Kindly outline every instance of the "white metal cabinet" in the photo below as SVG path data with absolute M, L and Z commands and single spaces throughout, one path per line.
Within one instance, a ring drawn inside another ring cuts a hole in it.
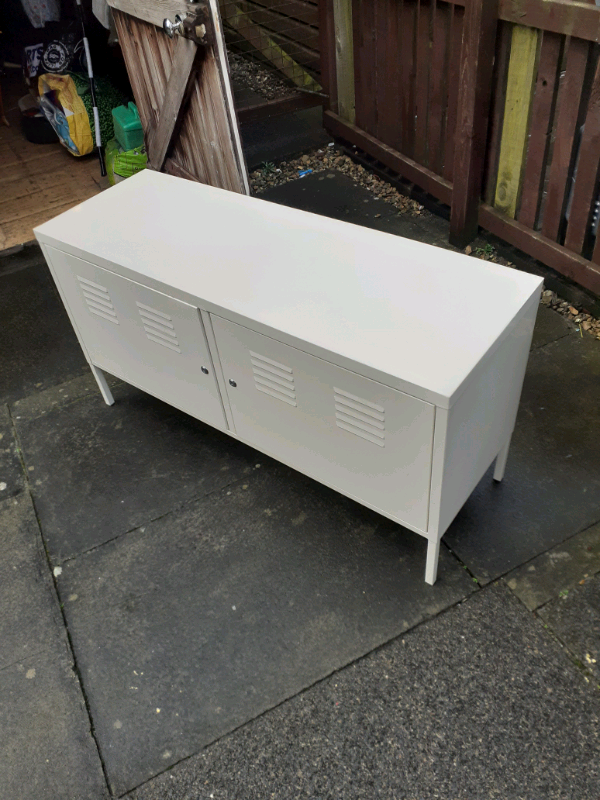
M 434 584 L 441 536 L 495 458 L 495 479 L 502 479 L 518 405 L 542 283 L 539 278 L 442 249 L 146 170 L 35 229 L 106 402 L 113 402 L 100 368 L 107 370 L 398 521 L 428 539 L 426 581 Z
M 211 316 L 217 346 L 236 432 L 241 438 L 313 477 L 404 523 L 426 531 L 434 426 L 434 406 L 339 367 L 224 319 Z
M 198 308 L 115 274 L 69 254 L 48 247 L 53 269 L 65 302 L 92 364 L 128 381 L 161 399 L 220 429 L 226 429 L 226 422 L 214 370 Z

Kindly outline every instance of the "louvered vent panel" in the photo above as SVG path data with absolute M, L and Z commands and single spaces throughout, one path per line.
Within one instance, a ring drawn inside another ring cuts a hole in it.
M 293 406 L 297 406 L 293 372 L 291 368 L 254 352 L 250 351 L 252 367 L 256 389 L 262 392 Z
M 77 276 L 84 299 L 90 313 L 115 324 L 119 324 L 116 312 L 114 308 L 109 294 L 107 288 L 82 277 Z
M 385 409 L 379 405 L 334 387 L 335 416 L 337 426 L 344 430 L 369 441 L 381 447 L 385 447 Z
M 138 302 L 136 303 L 148 339 L 154 342 L 178 353 L 181 353 L 177 336 L 172 319 L 169 315 Z

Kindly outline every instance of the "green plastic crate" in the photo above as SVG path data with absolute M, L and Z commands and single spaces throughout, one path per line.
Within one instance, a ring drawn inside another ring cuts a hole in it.
M 144 142 L 143 131 L 142 126 L 136 105 L 133 102 L 129 102 L 128 106 L 119 106 L 113 109 L 112 113 L 114 125 L 114 133 L 122 149 L 126 151 L 141 147 Z

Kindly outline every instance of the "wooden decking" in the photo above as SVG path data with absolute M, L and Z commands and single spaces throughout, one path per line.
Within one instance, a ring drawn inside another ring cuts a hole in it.
M 93 155 L 81 158 L 74 157 L 58 142 L 51 144 L 34 144 L 27 141 L 21 131 L 19 110 L 16 101 L 27 92 L 19 73 L 2 78 L 2 90 L 6 115 L 10 123 L 10 129 L 0 124 L 0 251 L 32 240 L 34 227 L 101 191 L 107 185 L 106 179 L 101 178 L 97 158 Z

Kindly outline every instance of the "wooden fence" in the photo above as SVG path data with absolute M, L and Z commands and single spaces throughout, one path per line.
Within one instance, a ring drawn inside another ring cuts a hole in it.
M 474 238 L 478 224 L 592 291 L 600 295 L 600 236 L 596 236 L 600 156 L 600 10 L 591 4 L 552 0 L 429 0 L 321 0 L 322 82 L 331 99 L 325 117 L 329 131 L 350 141 L 451 207 L 451 241 L 462 247 Z

